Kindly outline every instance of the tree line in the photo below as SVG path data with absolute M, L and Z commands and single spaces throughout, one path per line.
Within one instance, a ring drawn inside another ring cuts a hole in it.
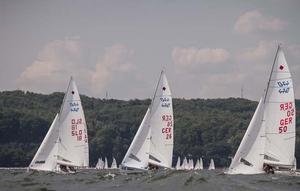
M 175 165 L 178 156 L 196 159 L 200 157 L 204 158 L 204 165 L 208 166 L 210 158 L 214 158 L 217 167 L 228 167 L 231 159 L 234 155 L 246 130 L 258 103 L 250 100 L 238 98 L 229 98 L 225 99 L 173 99 L 174 119 L 175 124 L 174 131 L 174 145 L 173 164 Z M 61 105 L 64 94 L 58 92 L 46 95 L 16 90 L 0 92 L 0 166 L 5 167 L 18 166 L 28 166 L 47 132 L 53 120 Z M 88 129 L 90 156 L 90 165 L 93 166 L 99 157 L 107 157 L 110 163 L 114 156 L 119 164 L 121 162 L 136 132 L 151 101 L 150 99 L 142 100 L 135 99 L 126 101 L 122 100 L 93 98 L 81 95 L 82 104 L 84 109 Z M 296 123 L 296 157 L 300 158 L 300 123 L 299 119 Z M 296 100 L 296 108 L 300 108 L 300 100 Z M 300 113 L 296 113 L 298 119 Z

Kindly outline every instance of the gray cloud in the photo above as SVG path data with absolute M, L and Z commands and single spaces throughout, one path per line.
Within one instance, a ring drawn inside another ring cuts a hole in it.
M 287 23 L 278 18 L 267 17 L 263 15 L 257 10 L 252 10 L 254 11 L 248 11 L 239 16 L 235 24 L 234 29 L 237 33 L 245 34 L 260 31 L 278 31 L 283 30 L 283 29 L 286 24 Z
M 38 92 L 48 93 L 58 89 L 63 90 L 67 87 L 65 85 L 70 77 L 70 76 L 74 76 L 76 81 L 78 81 L 85 91 L 94 96 L 98 96 L 103 93 L 104 89 L 108 83 L 112 80 L 113 76 L 123 72 L 129 72 L 132 68 L 132 64 L 130 60 L 133 54 L 133 50 L 122 44 L 115 44 L 109 47 L 105 48 L 103 55 L 99 56 L 97 62 L 90 69 L 83 58 L 87 56 L 83 48 L 80 38 L 67 38 L 63 40 L 56 40 L 48 43 L 40 52 L 36 60 L 21 73 L 17 80 L 20 89 L 28 90 Z

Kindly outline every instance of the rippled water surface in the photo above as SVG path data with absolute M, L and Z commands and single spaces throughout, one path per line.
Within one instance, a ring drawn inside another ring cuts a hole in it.
M 23 169 L 2 169 L 0 172 L 0 191 L 13 190 L 30 190 L 43 191 L 56 190 L 83 191 L 96 190 L 123 191 L 128 190 L 132 191 L 139 190 L 157 190 L 161 191 L 186 190 L 207 190 L 211 191 L 234 190 L 240 190 L 244 191 L 251 190 L 268 190 L 272 191 L 277 190 L 289 190 L 300 191 L 300 176 L 281 175 L 277 174 L 273 175 L 225 175 L 221 170 L 211 171 L 206 170 L 200 171 L 174 171 L 170 170 L 144 173 L 126 174 L 117 170 L 111 171 L 87 170 L 82 170 L 74 174 L 63 175 L 59 174 L 43 172 L 27 172 Z

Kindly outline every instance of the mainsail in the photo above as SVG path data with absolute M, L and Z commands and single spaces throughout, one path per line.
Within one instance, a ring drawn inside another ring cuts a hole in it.
M 279 44 L 266 90 L 258 105 L 256 110 L 236 154 L 232 161 L 228 171 L 229 174 L 258 174 L 264 172 L 263 167 L 266 164 L 278 168 L 284 168 L 293 169 L 295 162 L 295 111 L 296 113 L 295 106 L 293 84 L 288 66 L 282 49 Z
M 72 77 L 71 77 L 67 91 L 65 95 L 64 100 L 59 113 L 56 116 L 44 139 L 32 161 L 29 166 L 30 169 L 50 171 L 60 171 L 59 167 L 60 165 L 72 167 L 88 167 L 89 163 L 89 156 L 87 130 L 86 123 L 82 106 L 78 91 L 75 82 Z
M 291 168 L 294 166 L 295 154 L 295 140 L 296 136 L 295 131 L 295 102 L 293 84 L 290 72 L 283 52 L 281 47 L 279 46 L 272 71 L 270 77 L 269 83 L 265 98 L 265 111 L 264 116 L 266 123 L 265 159 L 264 162 L 271 165 L 282 167 L 287 166 L 285 167 Z
M 173 118 L 172 99 L 170 89 L 164 71 L 162 71 L 159 80 L 155 93 L 150 106 L 147 111 L 139 128 L 124 158 L 122 162 L 122 167 L 124 168 L 147 169 L 149 164 L 155 165 L 157 166 L 171 168 L 172 163 L 173 147 Z
M 156 165 L 161 167 L 172 168 L 173 144 L 173 136 L 174 138 L 173 129 L 174 120 L 173 117 L 173 110 L 171 93 L 167 79 L 164 71 L 162 71 L 160 77 L 151 105 L 150 114 L 150 143 L 149 164 Z

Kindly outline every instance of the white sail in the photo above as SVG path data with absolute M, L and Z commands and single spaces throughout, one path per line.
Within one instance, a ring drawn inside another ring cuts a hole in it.
M 190 159 L 189 162 L 189 170 L 193 170 L 194 168 L 194 164 L 193 159 Z
M 197 159 L 194 169 L 195 170 L 200 170 L 200 161 L 201 160 Z
M 58 128 L 59 128 L 58 121 L 58 115 L 56 115 L 54 120 L 51 125 L 44 139 L 34 157 L 29 166 L 30 169 L 41 170 L 48 171 L 52 171 L 56 168 L 57 162 L 56 164 L 57 156 L 56 158 L 57 152 L 57 146 Z
M 172 166 L 173 144 L 173 136 L 174 138 L 173 129 L 173 125 L 174 121 L 173 116 L 173 110 L 171 93 L 165 73 L 162 70 L 160 77 L 152 102 L 150 110 L 150 127 L 151 125 L 150 134 L 150 146 L 149 163 L 155 165 L 162 167 L 171 168 Z
M 55 118 L 49 130 L 34 158 L 29 167 L 29 168 L 39 170 L 51 171 L 55 171 L 60 170 L 59 166 L 61 165 L 65 166 L 80 167 L 88 167 L 89 163 L 88 142 L 87 131 L 85 119 L 78 91 L 75 82 L 71 77 L 67 91 L 65 95 L 63 103 L 60 111 Z
M 198 169 L 202 170 L 203 168 L 203 161 L 201 157 L 200 160 L 200 168 Z
M 122 167 L 128 168 L 143 169 L 147 169 L 148 167 L 149 156 L 150 142 L 150 123 L 149 125 L 150 119 L 150 112 L 149 108 L 148 108 L 146 113 L 141 124 L 140 125 L 136 134 L 122 162 Z
M 188 168 L 188 162 L 186 157 L 185 157 L 182 164 L 181 169 L 183 170 L 187 170 Z
M 233 159 L 229 168 L 228 174 L 254 174 L 263 173 L 263 167 L 262 169 L 263 163 L 264 154 L 265 134 L 265 127 L 263 121 L 263 114 L 264 110 L 263 97 L 259 102 L 259 103 L 254 114 L 245 134 L 239 147 Z
M 180 158 L 178 155 L 178 157 L 175 169 L 178 170 L 182 169 L 180 167 L 180 161 L 181 163 Z
M 108 162 L 106 156 L 105 158 L 104 165 L 104 169 L 108 169 Z
M 208 170 L 215 170 L 215 166 L 213 158 L 212 160 L 211 158 Z
M 59 134 L 58 160 L 58 163 L 68 164 L 73 166 L 84 167 L 89 167 L 89 155 L 87 131 L 86 122 L 78 90 L 74 80 L 71 78 L 67 91 L 64 98 L 63 104 L 60 111 L 59 120 L 60 127 Z
M 115 158 L 113 156 L 113 160 L 111 165 L 111 169 L 117 169 L 118 167 L 117 163 Z
M 95 168 L 98 169 L 103 169 L 104 167 L 104 160 L 103 162 L 102 158 L 98 158 L 98 161 Z
M 295 140 L 296 136 L 295 129 L 295 121 L 296 115 L 294 92 L 292 78 L 282 49 L 279 45 L 277 52 L 271 74 L 265 99 L 265 111 L 264 116 L 266 123 L 266 131 L 265 154 L 265 160 L 264 162 L 273 166 L 284 167 L 292 168 L 294 166 L 295 150 Z

